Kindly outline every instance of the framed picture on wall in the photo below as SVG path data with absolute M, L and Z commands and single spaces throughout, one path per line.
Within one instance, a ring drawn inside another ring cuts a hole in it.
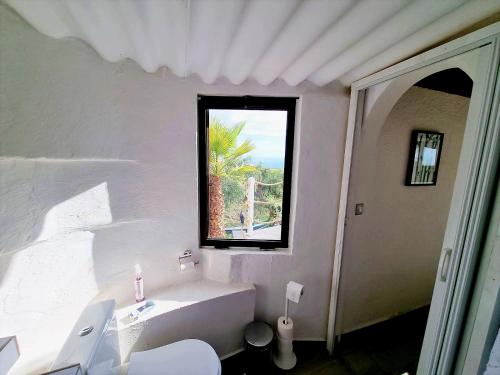
M 415 186 L 436 185 L 444 134 L 437 132 L 418 130 L 412 130 L 409 155 L 405 181 L 405 185 L 410 186 Z

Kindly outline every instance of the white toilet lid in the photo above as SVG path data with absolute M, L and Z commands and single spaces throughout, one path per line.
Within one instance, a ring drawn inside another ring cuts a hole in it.
M 220 361 L 216 353 L 212 347 L 204 341 L 193 339 L 188 339 L 153 349 L 141 352 L 135 352 L 131 354 L 128 371 L 128 375 L 219 375 L 221 371 Z

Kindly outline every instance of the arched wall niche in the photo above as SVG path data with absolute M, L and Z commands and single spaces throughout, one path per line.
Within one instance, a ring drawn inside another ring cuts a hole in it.
M 356 136 L 356 151 L 353 155 L 353 161 L 352 168 L 360 168 L 367 173 L 363 179 L 365 181 L 372 181 L 375 174 L 374 161 L 369 155 L 374 155 L 378 146 L 378 138 L 383 128 L 387 118 L 398 101 L 410 88 L 423 79 L 432 75 L 446 70 L 458 68 L 468 76 L 474 83 L 476 80 L 479 54 L 475 52 L 461 55 L 418 69 L 371 87 L 366 90 L 361 130 Z M 357 196 L 361 193 L 360 186 L 355 181 L 351 181 L 351 193 Z M 362 199 L 369 200 L 369 195 Z
M 473 81 L 468 74 L 459 68 L 452 68 L 438 72 L 426 77 L 414 84 L 414 87 L 418 87 L 460 96 L 470 98 L 472 93 Z
M 371 134 L 370 138 L 374 140 L 373 135 L 378 135 L 393 107 L 404 94 L 404 93 L 421 80 L 430 76 L 446 70 L 458 68 L 468 76 L 474 83 L 476 74 L 475 69 L 475 62 L 476 58 L 473 54 L 469 59 L 452 61 L 452 59 L 413 71 L 381 84 L 369 89 L 366 95 L 363 120 L 363 127 L 366 131 L 367 136 Z

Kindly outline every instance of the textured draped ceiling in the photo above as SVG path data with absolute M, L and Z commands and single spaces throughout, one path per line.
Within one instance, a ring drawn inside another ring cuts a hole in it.
M 500 10 L 500 0 L 237 0 L 4 0 L 35 28 L 46 35 L 56 38 L 71 37 L 80 38 L 93 47 L 104 59 L 114 62 L 126 58 L 134 59 L 146 72 L 153 72 L 164 65 L 178 76 L 199 75 L 204 82 L 211 83 L 221 76 L 236 84 L 252 78 L 265 86 L 277 79 L 282 79 L 290 85 L 296 85 L 305 80 L 321 86 L 338 79 L 345 85 L 423 50 Z

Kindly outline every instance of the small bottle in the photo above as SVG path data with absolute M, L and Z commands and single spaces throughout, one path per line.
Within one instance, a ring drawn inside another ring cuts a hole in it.
M 144 293 L 144 288 L 142 272 L 140 264 L 136 264 L 135 267 L 135 285 L 134 283 L 135 289 L 135 296 L 136 302 L 140 302 L 144 301 L 145 298 Z

